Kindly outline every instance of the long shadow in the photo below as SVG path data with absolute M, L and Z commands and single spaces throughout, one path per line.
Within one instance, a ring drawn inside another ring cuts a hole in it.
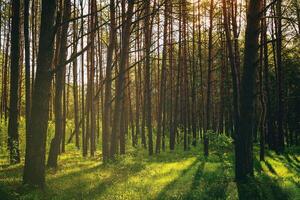
M 296 163 L 300 163 L 299 159 L 294 155 L 293 156 L 294 160 L 298 162 Z
M 295 173 L 299 174 L 300 172 L 300 165 L 296 164 L 290 157 L 287 153 L 286 155 L 283 156 L 285 157 L 281 157 L 281 160 L 283 161 L 281 161 L 288 169 L 290 171 L 293 173 Z
M 300 164 L 299 164 L 292 159 L 289 154 L 287 154 L 283 157 L 285 157 L 289 164 L 290 164 L 299 170 L 300 168 Z
M 259 200 L 282 200 L 289 199 L 289 194 L 281 188 L 277 181 L 273 179 L 266 175 L 262 175 L 258 178 L 249 177 L 247 180 L 242 181 L 238 181 L 237 184 L 239 200 L 248 200 L 252 199 Z
M 268 168 L 270 172 L 277 176 L 278 175 L 274 168 L 273 167 L 268 161 L 265 161 L 265 163 Z
M 81 169 L 65 174 L 58 177 L 54 177 L 49 180 L 50 181 L 57 181 L 76 176 L 81 176 L 98 171 L 105 170 L 113 170 L 114 174 L 121 169 L 126 169 L 126 172 L 129 172 L 140 171 L 145 168 L 146 164 L 142 162 L 141 163 L 133 162 L 135 163 L 125 164 L 115 165 L 111 164 L 105 165 L 107 164 L 100 164 L 93 167 L 90 167 L 85 169 Z
M 195 190 L 200 185 L 200 181 L 203 174 L 203 172 L 205 165 L 205 161 L 203 161 L 199 166 L 195 174 L 192 184 L 191 191 Z
M 114 185 L 127 181 L 129 177 L 133 176 L 133 175 L 138 173 L 144 169 L 146 165 L 140 165 L 139 167 L 135 166 L 134 168 L 131 168 L 132 166 L 127 165 L 127 168 L 125 164 L 124 167 L 120 168 L 112 167 L 113 173 L 107 177 L 97 180 L 97 182 L 94 187 L 90 188 L 89 187 L 85 188 L 83 188 L 79 191 L 75 190 L 78 189 L 78 184 L 77 186 L 75 185 L 64 190 L 65 191 L 70 194 L 70 193 L 74 193 L 75 195 L 76 196 L 84 194 L 84 199 L 94 199 L 99 197 L 104 194 L 106 190 L 110 188 Z M 81 179 L 80 184 L 81 185 L 87 185 L 91 182 L 85 181 Z M 92 171 L 90 171 L 86 173 L 95 173 Z M 95 169 L 99 172 L 100 170 Z M 107 167 L 109 166 L 104 166 Z
M 201 196 L 204 196 L 202 197 L 198 197 L 193 199 L 199 199 L 199 200 L 204 198 L 205 199 L 226 199 L 226 191 L 229 183 L 229 179 L 231 179 L 225 175 L 225 170 L 227 170 L 223 164 L 223 160 L 221 160 L 221 169 L 217 169 L 216 172 L 210 172 L 205 175 L 205 177 L 213 177 L 211 178 L 206 178 L 207 183 L 206 185 L 208 186 L 205 190 Z
M 59 181 L 73 177 L 78 176 L 83 176 L 81 175 L 92 173 L 97 171 L 98 170 L 102 169 L 104 167 L 101 165 L 95 165 L 97 166 L 87 168 L 85 169 L 81 169 L 67 173 L 64 173 L 63 175 L 55 177 L 50 177 L 48 181 L 49 183 Z M 47 174 L 54 174 L 59 172 L 52 170 L 54 169 L 48 169 Z
M 293 173 L 300 173 L 300 166 L 297 162 L 297 157 L 295 155 L 291 155 L 287 153 L 284 154 L 280 156 L 275 156 L 269 152 L 267 152 L 267 155 L 272 158 L 272 159 L 277 161 L 283 164 L 287 169 Z M 290 157 L 293 156 L 292 158 Z
M 201 180 L 201 179 L 203 176 L 203 171 L 205 166 L 206 160 L 204 160 L 198 167 L 193 179 L 192 184 L 190 190 L 185 194 L 187 195 L 184 195 L 183 199 L 194 199 L 195 193 L 196 195 L 198 190 L 199 192 L 199 188 Z
M 47 182 L 48 189 L 40 195 L 45 199 L 52 199 L 58 197 L 61 199 L 94 199 L 97 197 L 99 197 L 105 193 L 105 191 L 114 185 L 125 181 L 131 176 L 139 172 L 145 168 L 145 164 L 132 163 L 134 164 L 126 164 L 117 167 L 113 165 L 106 165 L 100 164 L 96 166 L 66 174 L 58 177 L 54 177 L 48 180 Z M 99 176 L 99 179 L 90 178 L 90 175 L 95 175 L 101 173 L 102 170 L 114 171 L 107 176 L 103 177 Z M 55 187 L 58 185 L 62 185 L 62 189 L 61 187 L 57 194 L 57 190 L 50 187 L 51 185 Z M 19 193 L 22 195 L 27 193 L 28 191 L 24 190 Z
M 282 200 L 289 199 L 289 195 L 286 191 L 282 189 L 277 180 L 272 178 L 265 174 L 260 161 L 255 156 L 254 158 L 254 165 L 255 169 L 259 174 L 259 176 L 255 177 L 256 178 L 250 177 L 244 181 L 239 181 L 237 182 L 238 194 L 240 200 L 253 200 L 251 199 L 260 200 Z M 266 161 L 265 163 L 271 173 L 277 175 L 276 172 L 273 167 L 270 163 Z
M 0 170 L 0 182 L 4 181 L 6 179 L 16 179 L 22 176 L 23 167 L 24 166 L 19 164 L 15 166 L 13 166 L 10 168 L 8 167 Z
M 271 154 L 269 153 L 268 155 L 274 160 L 278 161 L 279 162 L 283 165 L 292 173 L 300 173 L 300 166 L 293 160 L 291 158 L 289 154 L 285 154 L 281 156 L 275 157 Z M 273 174 L 277 175 L 278 174 L 274 173 L 275 171 L 273 167 L 272 168 L 271 164 L 266 162 L 266 164 L 269 169 Z
M 197 155 L 196 153 L 187 151 L 182 153 L 182 152 L 180 153 L 176 151 L 172 152 L 168 152 L 157 155 L 150 157 L 149 156 L 137 157 L 134 159 L 137 161 L 141 161 L 151 163 L 166 163 L 179 162 L 193 157 L 198 156 L 199 152 Z
M 167 193 L 174 187 L 175 187 L 176 184 L 180 182 L 180 179 L 187 175 L 192 169 L 193 171 L 193 167 L 201 160 L 199 158 L 195 160 L 190 166 L 183 170 L 179 176 L 171 182 L 164 187 L 159 194 L 158 194 L 156 199 L 158 200 L 162 200 L 167 199 Z M 203 166 L 204 168 L 204 165 Z

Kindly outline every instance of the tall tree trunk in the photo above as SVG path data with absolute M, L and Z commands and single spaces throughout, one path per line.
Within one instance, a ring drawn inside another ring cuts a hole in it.
M 79 105 L 78 98 L 78 79 L 77 81 L 78 72 L 77 57 L 73 62 L 73 89 L 74 107 L 74 116 L 75 134 L 75 144 L 77 148 L 78 150 L 79 148 L 79 110 L 78 103 Z M 76 21 L 74 21 L 73 24 L 73 53 L 77 53 L 77 48 L 78 42 L 77 43 L 78 34 L 78 30 L 77 32 L 78 26 Z M 73 9 L 74 15 L 76 18 L 77 16 L 76 5 L 74 5 L 74 11 Z
M 266 110 L 265 117 L 266 121 L 265 128 L 265 137 L 267 137 L 267 141 L 270 148 L 271 146 L 271 138 L 272 140 L 271 131 L 272 124 L 271 115 L 271 103 L 270 94 L 269 75 L 269 65 L 268 56 L 269 56 L 268 52 L 267 33 L 267 25 L 265 17 L 263 20 L 263 44 L 263 49 L 264 57 L 263 55 L 264 62 L 263 60 L 264 69 L 264 73 L 263 71 L 264 77 L 264 84 L 265 96 L 266 96 L 265 100 Z M 264 5 L 266 5 L 266 0 L 264 0 Z M 263 16 L 265 16 L 265 13 L 263 13 Z
M 90 113 L 91 117 L 90 136 L 90 150 L 91 156 L 95 156 L 94 155 L 96 148 L 96 112 L 97 114 L 96 107 L 96 102 L 97 102 L 94 98 L 94 90 L 95 74 L 96 70 L 95 59 L 95 31 L 93 31 L 96 27 L 96 15 L 97 7 L 96 2 L 95 0 L 91 0 L 90 5 L 90 9 L 92 14 L 91 17 L 90 22 L 90 26 L 91 32 L 92 30 L 90 41 L 91 39 L 90 54 L 90 70 L 91 68 L 90 75 Z
M 57 167 L 57 161 L 60 150 L 61 139 L 63 134 L 63 101 L 62 103 L 63 97 L 63 90 L 65 86 L 65 67 L 62 68 L 60 67 L 64 64 L 67 54 L 67 40 L 68 28 L 69 24 L 67 21 L 62 27 L 60 39 L 58 64 L 55 68 L 60 68 L 62 69 L 58 69 L 55 75 L 55 133 L 54 137 L 51 142 L 49 153 L 48 161 L 47 165 L 50 167 Z M 63 15 L 62 20 L 65 21 L 69 20 L 71 11 L 71 4 L 70 0 L 65 0 L 63 8 Z
M 53 55 L 54 24 L 55 19 L 56 1 L 52 0 L 42 0 L 41 26 L 40 29 L 39 48 L 37 62 L 37 70 L 34 87 L 29 127 L 29 131 L 31 132 L 31 137 L 26 139 L 26 154 L 23 178 L 23 182 L 26 184 L 35 185 L 43 187 L 45 183 L 45 160 L 46 140 L 49 112 L 49 93 L 51 85 L 52 76 L 51 71 L 51 66 Z
M 153 155 L 153 149 L 152 130 L 152 117 L 151 92 L 151 82 L 150 84 L 151 78 L 150 66 L 151 64 L 150 58 L 151 38 L 151 33 L 152 27 L 151 29 L 150 14 L 150 0 L 146 0 L 144 3 L 145 8 L 145 20 L 144 24 L 145 44 L 145 89 L 144 100 L 145 104 L 146 120 L 146 124 L 148 135 L 148 147 L 149 155 Z
M 26 112 L 25 110 L 26 129 L 26 134 L 29 134 L 30 134 L 28 129 L 29 127 L 30 108 L 31 104 L 30 100 L 31 98 L 31 90 L 30 71 L 30 50 L 29 31 L 29 0 L 25 0 L 24 3 L 24 30 L 25 58 L 25 106 Z M 31 136 L 27 135 L 26 137 L 30 137 Z
M 82 141 L 82 154 L 84 158 L 87 154 L 85 150 L 86 142 L 86 141 L 85 118 L 85 83 L 84 60 L 84 52 L 81 56 L 81 110 L 82 108 L 81 115 L 81 119 L 82 123 L 81 123 Z M 83 49 L 84 41 L 84 22 L 83 13 L 84 11 L 83 0 L 80 0 L 81 19 L 81 28 L 80 26 L 81 34 L 81 49 Z
M 233 111 L 234 131 L 234 138 L 237 133 L 238 133 L 239 127 L 239 79 L 238 70 L 239 66 L 239 62 L 236 62 L 235 59 L 232 42 L 229 26 L 229 22 L 228 20 L 229 18 L 227 14 L 228 13 L 227 9 L 226 0 L 222 0 L 222 4 L 224 19 L 224 26 L 226 38 L 228 53 L 231 69 L 231 73 L 233 92 Z
M 260 97 L 262 109 L 261 118 L 261 127 L 260 146 L 260 160 L 264 162 L 265 156 L 265 144 L 266 138 L 269 134 L 270 115 L 269 106 L 269 88 L 268 77 L 269 71 L 268 66 L 268 56 L 267 35 L 267 23 L 265 17 L 266 16 L 265 12 L 263 13 L 262 14 L 263 18 L 261 21 L 261 26 L 262 31 L 261 36 L 261 56 L 260 60 L 261 64 L 260 79 L 260 91 L 261 95 Z M 266 0 L 264 0 L 263 3 L 263 7 L 266 7 Z
M 210 119 L 211 121 L 211 115 L 210 117 L 211 111 L 211 83 L 212 73 L 213 59 L 212 61 L 213 55 L 212 57 L 213 49 L 213 40 L 212 36 L 213 24 L 213 17 L 214 1 L 212 0 L 210 2 L 210 8 L 209 17 L 210 23 L 209 28 L 208 55 L 208 60 L 207 79 L 207 87 L 206 106 L 206 126 L 204 134 L 204 155 L 207 156 L 208 156 L 209 152 L 208 146 L 209 144 L 209 140 L 207 134 L 208 130 L 212 129 L 211 128 Z
M 10 76 L 10 101 L 9 112 L 8 135 L 8 146 L 10 153 L 10 164 L 20 163 L 19 141 L 18 124 L 18 116 L 19 110 L 18 112 L 19 92 L 20 88 L 19 87 L 20 62 L 20 30 L 19 32 L 20 26 L 20 0 L 12 0 L 12 16 L 11 39 L 11 57 L 10 55 L 11 62 L 10 67 L 11 65 Z
M 255 83 L 256 79 L 256 71 L 258 64 L 258 50 L 259 46 L 258 42 L 260 25 L 260 15 L 262 7 L 262 1 L 258 0 L 250 0 L 248 5 L 247 18 L 247 23 L 245 35 L 245 46 L 244 63 L 244 67 L 242 79 L 241 83 L 240 104 L 240 128 L 235 141 L 236 148 L 235 149 L 235 176 L 238 181 L 245 180 L 249 176 L 253 176 L 253 153 L 252 138 L 253 116 L 254 110 L 253 106 L 255 97 L 254 90 Z
M 163 51 L 162 64 L 161 73 L 160 86 L 160 90 L 158 106 L 157 128 L 156 150 L 156 153 L 160 153 L 161 141 L 161 137 L 163 112 L 165 100 L 165 94 L 166 74 L 167 54 L 167 48 L 168 24 L 168 3 L 169 5 L 168 1 L 165 2 L 164 19 L 163 38 Z
M 196 51 L 196 23 L 197 17 L 195 11 L 195 4 L 194 3 L 192 9 L 193 9 L 192 13 L 193 18 L 192 25 L 192 71 L 191 80 L 192 78 L 191 91 L 191 95 L 192 101 L 191 108 L 192 128 L 192 145 L 195 146 L 196 146 L 197 142 L 197 120 L 198 118 L 196 113 L 198 108 L 197 105 L 197 92 L 196 83 L 197 79 L 196 64 L 196 59 L 195 55 Z
M 116 88 L 115 107 L 113 120 L 114 122 L 112 129 L 111 140 L 110 139 L 111 144 L 110 149 L 110 158 L 114 158 L 118 151 L 117 146 L 118 148 L 117 142 L 118 144 L 118 138 L 120 134 L 120 129 L 121 119 L 120 112 L 122 108 L 122 104 L 124 96 L 125 84 L 125 75 L 127 58 L 129 51 L 129 43 L 130 35 L 132 20 L 134 4 L 134 0 L 129 0 L 126 15 L 126 20 L 123 25 L 124 26 L 122 34 L 122 44 L 120 56 L 120 67 L 119 74 L 117 79 Z
M 134 145 L 137 145 L 138 143 L 138 137 L 139 137 L 141 133 L 140 128 L 140 90 L 141 78 L 138 73 L 139 72 L 141 67 L 140 64 L 139 57 L 140 59 L 140 53 L 138 50 L 138 53 L 134 56 L 136 56 L 136 62 L 138 62 L 137 66 L 135 66 L 135 107 L 136 105 L 135 112 L 135 132 Z M 140 33 L 138 30 L 137 33 L 136 47 L 137 51 L 139 48 L 139 42 L 140 44 L 139 37 Z M 137 26 L 139 29 L 139 24 Z
M 283 153 L 284 149 L 284 131 L 283 127 L 284 113 L 283 86 L 283 76 L 282 55 L 282 13 L 281 8 L 282 0 L 278 0 L 276 4 L 276 16 L 277 14 L 276 22 L 277 26 L 276 35 L 276 51 L 277 71 L 277 82 L 278 102 L 278 109 L 277 113 L 278 127 L 278 134 L 276 140 L 276 152 L 279 153 Z
M 170 130 L 170 150 L 174 150 L 175 149 L 175 145 L 177 129 L 178 125 L 177 126 L 178 120 L 178 115 L 179 99 L 180 87 L 181 75 L 180 77 L 181 69 L 181 61 L 182 61 L 181 57 L 181 53 L 182 49 L 181 49 L 182 33 L 181 29 L 182 21 L 181 23 L 182 17 L 181 13 L 181 9 L 180 7 L 179 24 L 179 34 L 178 39 L 179 43 L 178 52 L 177 74 L 176 81 L 175 98 L 174 96 L 175 100 L 174 105 L 171 106 L 173 107 L 172 114 L 172 120 Z M 181 3 L 180 6 L 181 8 Z M 172 32 L 172 27 L 171 30 Z
M 102 133 L 102 153 L 104 162 L 108 160 L 109 156 L 109 139 L 111 134 L 110 132 L 111 110 L 111 89 L 112 79 L 111 81 L 112 75 L 112 66 L 113 54 L 116 43 L 116 35 L 115 6 L 115 0 L 110 0 L 110 24 L 109 41 L 109 45 L 107 50 L 106 69 L 106 76 L 105 91 L 104 104 L 103 119 L 102 124 L 103 128 Z

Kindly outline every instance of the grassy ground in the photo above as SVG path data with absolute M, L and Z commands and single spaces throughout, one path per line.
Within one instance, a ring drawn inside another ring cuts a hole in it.
M 212 150 L 208 158 L 204 159 L 201 148 L 200 147 L 194 148 L 187 152 L 179 150 L 172 153 L 168 152 L 164 152 L 157 156 L 149 157 L 146 151 L 140 149 L 136 150 L 130 150 L 126 156 L 118 158 L 116 162 L 104 165 L 101 161 L 99 153 L 93 158 L 82 158 L 79 151 L 75 150 L 72 146 L 68 146 L 67 152 L 60 157 L 59 164 L 59 168 L 55 170 L 47 169 L 47 186 L 43 191 L 36 189 L 35 190 L 29 189 L 21 185 L 22 171 L 23 164 L 12 166 L 6 165 L 6 160 L 0 158 L 0 199 L 97 199 L 128 199 L 132 200 L 137 199 L 254 199 L 276 199 L 280 200 L 289 199 L 300 199 L 300 154 L 295 153 L 279 156 L 269 151 L 265 162 L 259 162 L 255 156 L 255 179 L 250 179 L 247 184 L 237 184 L 234 180 L 233 157 L 232 150 L 222 151 Z

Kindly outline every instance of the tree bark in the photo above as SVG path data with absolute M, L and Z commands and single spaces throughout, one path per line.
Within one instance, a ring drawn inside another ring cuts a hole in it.
M 45 160 L 46 140 L 49 112 L 49 93 L 51 85 L 52 76 L 51 75 L 51 67 L 53 55 L 54 26 L 56 5 L 56 1 L 52 0 L 42 0 L 41 26 L 40 29 L 39 48 L 37 62 L 37 69 L 32 100 L 32 104 L 30 117 L 29 130 L 31 133 L 31 137 L 26 139 L 26 154 L 23 178 L 23 182 L 26 184 L 35 185 L 43 187 L 45 183 Z
M 12 0 L 12 15 L 11 38 L 11 57 L 10 55 L 11 62 L 10 67 L 11 65 L 10 76 L 10 100 L 9 111 L 8 134 L 8 146 L 10 153 L 10 164 L 20 163 L 19 141 L 18 124 L 18 118 L 19 108 L 18 104 L 19 100 L 19 90 L 20 90 L 19 86 L 20 64 L 20 6 L 20 0 Z
M 30 50 L 29 31 L 29 0 L 25 0 L 24 3 L 24 30 L 25 58 L 25 106 L 26 112 L 25 110 L 26 128 L 26 133 L 29 134 L 29 121 L 30 113 L 31 101 L 30 103 L 31 97 L 31 90 L 30 71 Z M 30 137 L 28 134 L 26 137 Z
M 152 117 L 151 92 L 150 86 L 151 76 L 150 68 L 151 63 L 150 58 L 151 38 L 151 30 L 152 30 L 150 22 L 150 0 L 147 0 L 143 3 L 145 3 L 145 21 L 144 23 L 145 45 L 145 90 L 144 98 L 146 117 L 146 124 L 148 135 L 148 147 L 149 155 L 153 155 L 153 149 L 152 130 Z
M 78 72 L 77 57 L 73 62 L 73 89 L 74 107 L 74 115 L 75 133 L 75 144 L 77 148 L 78 150 L 79 148 L 79 109 L 78 104 L 79 106 L 78 97 L 78 79 L 77 81 Z M 73 52 L 76 53 L 77 53 L 77 48 L 78 42 L 77 44 L 78 30 L 77 32 L 78 26 L 76 21 L 74 21 L 73 24 L 73 44 L 74 42 L 73 48 Z M 76 6 L 74 4 L 74 9 L 73 11 L 75 16 L 77 16 Z
M 166 74 L 167 54 L 167 40 L 168 22 L 168 1 L 165 2 L 164 19 L 163 38 L 163 49 L 162 66 L 161 71 L 160 88 L 160 92 L 158 106 L 157 128 L 156 148 L 155 152 L 158 153 L 160 153 L 161 141 L 161 137 L 163 112 L 165 100 L 165 90 Z
M 60 152 L 60 148 L 61 140 L 63 133 L 63 119 L 63 101 L 62 103 L 63 97 L 63 90 L 65 86 L 65 68 L 62 68 L 57 71 L 55 75 L 55 131 L 55 135 L 51 142 L 49 154 L 48 161 L 47 165 L 50 167 L 57 167 L 57 159 Z M 61 66 L 65 62 L 67 54 L 67 38 L 69 23 L 65 23 L 62 27 L 60 39 L 59 51 L 59 55 L 58 66 Z M 70 0 L 65 0 L 64 3 L 63 9 L 64 13 L 63 14 L 62 21 L 66 21 L 69 20 L 71 12 L 71 4 Z
M 256 72 L 258 64 L 258 50 L 259 46 L 258 42 L 260 25 L 260 14 L 262 7 L 262 1 L 258 0 L 250 0 L 248 5 L 247 18 L 247 23 L 245 35 L 245 46 L 244 63 L 244 67 L 243 74 L 241 82 L 240 105 L 240 129 L 237 135 L 235 142 L 236 147 L 235 152 L 236 159 L 235 160 L 235 175 L 237 180 L 240 181 L 245 180 L 249 176 L 253 176 L 253 154 L 252 137 L 253 115 L 254 110 L 253 106 L 255 97 L 254 90 L 255 83 L 256 77 Z
M 277 0 L 276 9 L 276 16 L 277 14 L 276 22 L 277 26 L 276 35 L 276 51 L 277 71 L 277 82 L 278 102 L 278 109 L 277 113 L 278 127 L 278 134 L 276 138 L 276 152 L 279 153 L 283 153 L 284 149 L 284 129 L 283 127 L 284 113 L 283 86 L 283 76 L 282 55 L 282 22 L 281 17 L 282 19 L 282 13 L 281 8 L 282 0 Z
M 206 106 L 206 126 L 204 134 L 204 155 L 207 157 L 209 153 L 208 144 L 209 146 L 209 140 L 207 134 L 208 130 L 212 129 L 211 128 L 210 119 L 211 121 L 211 115 L 210 117 L 211 111 L 211 82 L 212 70 L 213 62 L 212 58 L 213 44 L 212 38 L 213 22 L 213 17 L 214 1 L 212 0 L 210 2 L 209 20 L 210 20 L 209 30 L 208 53 L 208 60 L 207 79 L 207 87 Z
M 128 6 L 126 14 L 126 20 L 123 25 L 124 27 L 122 34 L 122 44 L 120 58 L 120 68 L 118 77 L 116 85 L 115 109 L 114 111 L 113 124 L 111 138 L 110 143 L 111 141 L 110 152 L 110 158 L 114 158 L 118 151 L 118 138 L 120 134 L 120 130 L 121 120 L 120 112 L 122 108 L 122 104 L 124 96 L 125 84 L 125 73 L 127 57 L 129 52 L 129 43 L 132 20 L 134 3 L 134 0 L 129 0 L 128 2 Z

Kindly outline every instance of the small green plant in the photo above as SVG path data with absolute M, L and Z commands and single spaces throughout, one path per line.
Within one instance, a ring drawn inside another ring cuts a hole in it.
M 211 130 L 208 130 L 207 133 L 208 136 L 210 141 L 211 146 L 212 146 L 218 149 L 226 149 L 231 148 L 233 139 L 229 137 L 224 134 L 217 133 Z

